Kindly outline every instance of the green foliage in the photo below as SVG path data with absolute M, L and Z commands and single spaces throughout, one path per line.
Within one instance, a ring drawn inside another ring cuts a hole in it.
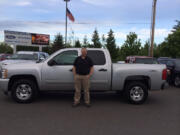
M 32 46 L 17 46 L 16 49 L 18 51 L 39 51 L 39 47 L 35 46 L 34 47 Z
M 101 48 L 102 47 L 99 36 L 97 29 L 96 28 L 92 36 L 92 43 L 93 41 L 92 47 L 97 48 Z
M 173 57 L 174 58 L 180 57 L 180 21 L 177 21 L 177 25 L 174 26 L 171 34 L 169 34 L 167 38 L 166 38 L 164 42 L 161 43 L 158 48 L 160 52 L 161 56 Z
M 81 44 L 79 40 L 75 41 L 75 48 L 81 48 Z
M 82 47 L 89 47 L 90 45 L 88 41 L 86 34 L 83 39 L 83 43 Z
M 144 56 L 148 56 L 149 52 L 148 54 L 149 50 L 150 42 L 148 41 L 146 41 L 143 47 L 141 47 L 139 54 L 139 55 Z
M 110 29 L 109 33 L 108 31 L 108 36 L 106 40 L 106 46 L 110 53 L 111 57 L 113 61 L 117 61 L 116 60 L 118 56 L 118 49 L 115 42 L 115 39 L 113 31 Z
M 12 47 L 4 43 L 0 43 L 0 53 L 5 53 L 12 54 L 13 52 L 13 51 Z
M 130 32 L 129 35 L 128 34 L 125 42 L 122 46 L 121 49 L 120 53 L 121 51 L 121 58 L 124 59 L 128 56 L 133 55 L 138 55 L 140 53 L 141 45 L 140 39 L 138 39 L 138 37 L 136 33 L 132 32 Z
M 43 46 L 42 51 L 48 53 L 48 54 L 52 54 L 53 53 L 52 46 L 51 44 L 50 46 L 44 47 Z
M 59 32 L 55 37 L 54 41 L 52 45 L 52 50 L 53 52 L 58 51 L 58 50 L 66 47 L 63 40 L 63 37 Z

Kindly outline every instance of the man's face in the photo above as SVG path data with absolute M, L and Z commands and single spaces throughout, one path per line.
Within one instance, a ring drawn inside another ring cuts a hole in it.
M 82 48 L 81 52 L 82 56 L 86 56 L 87 54 L 87 50 L 84 48 Z

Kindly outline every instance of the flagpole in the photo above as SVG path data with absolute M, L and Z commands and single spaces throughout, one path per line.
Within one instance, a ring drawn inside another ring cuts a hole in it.
M 68 22 L 67 17 L 67 12 L 68 2 L 71 0 L 64 0 L 66 3 L 66 7 L 65 20 L 65 46 L 67 46 L 67 26 Z

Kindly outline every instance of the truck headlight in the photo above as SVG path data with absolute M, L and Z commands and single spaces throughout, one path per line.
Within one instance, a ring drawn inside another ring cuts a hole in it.
M 8 70 L 6 69 L 2 69 L 1 79 L 2 77 L 2 79 L 6 79 L 8 76 Z

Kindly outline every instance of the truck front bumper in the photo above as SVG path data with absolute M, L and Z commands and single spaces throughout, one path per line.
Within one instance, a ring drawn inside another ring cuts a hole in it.
M 0 90 L 2 90 L 6 96 L 7 94 L 8 96 L 8 87 L 9 79 L 0 79 Z

